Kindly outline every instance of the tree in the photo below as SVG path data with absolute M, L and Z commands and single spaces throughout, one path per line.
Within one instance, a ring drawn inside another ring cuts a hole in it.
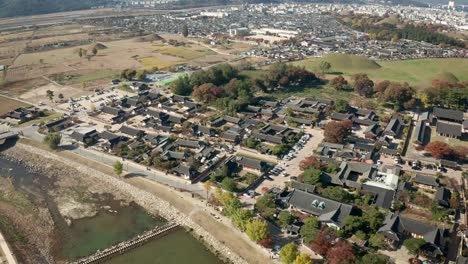
M 261 219 L 257 218 L 256 218 L 247 222 L 245 226 L 245 231 L 249 238 L 254 241 L 257 242 L 263 239 L 265 239 L 269 237 L 269 233 L 268 226 L 267 222 Z
M 187 24 L 183 24 L 182 29 L 182 33 L 183 37 L 184 37 L 186 38 L 189 34 L 188 28 Z
M 430 153 L 434 158 L 439 159 L 450 156 L 453 152 L 453 151 L 450 146 L 446 143 L 439 141 L 432 141 L 426 145 L 425 150 L 426 151 Z
M 301 228 L 300 230 L 300 234 L 304 241 L 304 244 L 308 244 L 314 239 L 316 235 L 319 231 L 320 225 L 320 223 L 316 217 L 310 217 L 306 219 L 305 218 L 304 224 Z
M 237 186 L 236 182 L 231 178 L 227 177 L 226 177 L 222 180 L 221 184 L 222 188 L 230 192 L 235 191 Z
M 371 234 L 369 238 L 369 242 L 372 247 L 379 248 L 384 248 L 386 244 L 385 238 L 383 234 L 377 233 L 375 234 Z
M 54 96 L 54 92 L 50 90 L 47 90 L 46 93 L 47 98 L 48 97 L 50 101 L 52 101 Z
M 372 97 L 373 93 L 373 89 L 374 85 L 373 81 L 369 79 L 367 75 L 362 73 L 358 73 L 360 74 L 356 74 L 352 75 L 353 85 L 355 91 L 360 95 L 368 98 Z
M 61 93 L 59 93 L 58 97 L 61 101 L 62 100 L 64 99 L 64 95 Z
M 135 78 L 137 72 L 135 71 L 137 70 L 128 69 L 126 69 L 121 72 L 121 78 L 128 80 L 133 80 L 131 79 Z
M 336 234 L 329 229 L 325 227 L 322 227 L 321 231 L 315 236 L 311 243 L 311 249 L 315 252 L 323 256 L 327 255 L 328 251 L 332 246 L 334 242 L 337 237 Z
M 348 192 L 342 188 L 337 186 L 332 186 L 334 187 L 328 187 L 323 189 L 321 194 L 323 196 L 333 200 L 339 201 L 344 203 L 348 203 L 349 202 L 353 199 L 353 195 Z
M 327 263 L 332 264 L 351 264 L 355 262 L 356 257 L 354 254 L 352 246 L 348 242 L 341 240 L 340 239 L 333 247 L 329 249 L 326 256 L 327 256 Z
M 211 83 L 206 83 L 194 88 L 192 95 L 199 101 L 203 102 L 204 103 L 210 103 L 223 96 L 224 95 L 224 91 L 220 88 Z
M 123 164 L 121 162 L 117 161 L 113 164 L 114 173 L 118 175 L 119 177 L 123 172 Z
M 56 132 L 52 133 L 48 133 L 44 138 L 44 142 L 49 146 L 49 148 L 56 150 L 54 149 L 57 149 L 60 144 L 61 140 L 61 134 L 59 133 L 55 133 Z
M 356 262 L 359 264 L 385 264 L 389 263 L 389 257 L 381 254 L 374 253 L 370 253 L 363 256 L 360 261 Z
M 347 113 L 350 108 L 348 101 L 342 99 L 338 99 L 340 100 L 337 100 L 334 106 L 335 111 L 341 113 Z
M 330 83 L 331 87 L 335 88 L 334 89 L 339 91 L 344 90 L 347 88 L 348 84 L 347 80 L 342 76 L 340 75 L 331 80 Z
M 331 64 L 329 62 L 325 61 L 320 61 L 319 65 L 320 71 L 323 74 L 330 70 L 331 66 Z
M 193 86 L 191 85 L 189 77 L 186 75 L 178 77 L 175 81 L 173 81 L 170 85 L 171 91 L 175 94 L 180 95 L 187 96 L 191 94 L 193 89 Z
M 452 209 L 457 210 L 460 208 L 459 193 L 455 191 L 454 190 L 451 194 L 450 201 L 450 206 Z
M 363 228 L 365 224 L 362 218 L 358 216 L 354 216 L 351 215 L 347 216 L 343 219 L 344 229 L 346 231 L 349 233 L 354 233 L 359 230 L 363 229 Z
M 93 47 L 92 52 L 93 56 L 96 56 L 98 52 L 98 49 L 95 47 Z
M 271 194 L 267 194 L 260 197 L 256 199 L 255 207 L 260 213 L 262 215 L 265 217 L 271 217 L 274 213 L 276 210 L 275 197 Z
M 281 227 L 285 228 L 287 226 L 291 224 L 295 221 L 296 217 L 289 212 L 287 211 L 281 211 L 278 217 L 278 219 L 280 223 Z
M 352 123 L 351 121 L 347 120 L 345 121 L 333 121 L 329 122 L 325 125 L 324 132 L 324 140 L 331 143 L 343 143 L 345 138 L 351 133 Z
M 406 247 L 410 254 L 417 255 L 418 255 L 420 250 L 422 246 L 426 244 L 425 240 L 421 238 L 411 238 L 404 240 L 403 245 Z
M 203 185 L 204 188 L 206 192 L 207 197 L 207 201 L 208 199 L 209 193 L 211 189 L 212 185 L 213 182 L 210 180 L 208 180 L 204 182 Z
M 304 171 L 305 170 L 309 168 L 319 169 L 322 167 L 322 163 L 316 157 L 312 156 L 309 156 L 305 158 L 299 163 L 299 168 Z
M 137 72 L 135 76 L 136 79 L 141 81 L 142 80 L 146 79 L 146 77 L 147 75 L 145 70 L 141 70 Z
M 78 52 L 79 57 L 82 58 L 83 56 L 83 50 L 81 47 Z
M 376 233 L 377 231 L 382 225 L 385 218 L 385 214 L 383 213 L 374 205 L 375 206 L 370 206 L 366 211 L 365 209 L 362 217 L 365 222 L 366 222 L 369 229 L 371 233 Z
M 288 264 L 292 264 L 295 260 L 299 254 L 299 252 L 297 246 L 294 242 L 290 242 L 282 247 L 279 253 L 279 258 L 280 256 L 281 263 Z
M 316 185 L 320 183 L 321 181 L 321 170 L 313 168 L 309 168 L 304 171 L 302 175 L 302 182 L 308 184 L 312 185 Z
M 299 254 L 294 261 L 293 264 L 313 264 L 312 260 L 309 255 L 308 255 L 304 253 L 300 254 Z
M 241 208 L 237 208 L 232 214 L 230 217 L 234 225 L 240 229 L 241 231 L 245 231 L 247 222 L 251 220 L 254 214 L 253 214 L 252 210 L 249 210 Z

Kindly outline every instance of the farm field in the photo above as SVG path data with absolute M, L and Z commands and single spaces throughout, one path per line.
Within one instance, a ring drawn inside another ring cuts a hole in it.
M 464 81 L 468 80 L 468 59 L 448 58 L 443 58 L 390 61 L 374 61 L 366 58 L 353 55 L 337 54 L 331 54 L 321 58 L 316 58 L 295 62 L 293 64 L 303 66 L 312 71 L 317 71 L 320 61 L 328 61 L 331 65 L 329 72 L 336 74 L 341 74 L 348 76 L 357 73 L 364 73 L 368 74 L 370 78 L 376 81 L 386 80 L 406 82 L 416 86 L 423 86 L 435 79 L 443 79 L 453 81 Z
M 29 105 L 24 103 L 16 100 L 5 97 L 0 95 L 0 115 L 2 115 L 17 108 L 31 106 Z

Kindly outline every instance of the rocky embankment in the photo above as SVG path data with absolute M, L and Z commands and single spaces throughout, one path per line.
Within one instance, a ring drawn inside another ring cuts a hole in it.
M 113 194 L 118 194 L 125 197 L 120 197 L 120 199 L 127 200 L 132 200 L 147 210 L 150 214 L 158 215 L 170 221 L 172 221 L 191 229 L 197 236 L 202 237 L 205 243 L 233 263 L 248 263 L 242 258 L 233 252 L 226 246 L 218 241 L 206 230 L 201 227 L 187 216 L 179 211 L 167 202 L 146 191 L 137 188 L 116 178 L 93 169 L 89 167 L 47 151 L 24 144 L 18 143 L 11 151 L 17 152 L 16 156 L 24 160 L 28 160 L 27 164 L 36 164 L 36 169 L 41 169 L 53 167 L 58 168 L 61 173 L 73 174 L 75 170 L 81 174 L 86 175 L 89 180 L 95 181 L 97 185 L 93 187 L 93 192 L 98 191 L 96 186 L 105 186 L 105 192 L 109 192 Z M 77 177 L 76 174 L 69 177 Z

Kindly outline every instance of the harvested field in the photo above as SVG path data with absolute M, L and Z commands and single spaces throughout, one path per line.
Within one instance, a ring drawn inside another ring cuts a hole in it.
M 13 99 L 11 99 L 0 95 L 0 115 L 2 115 L 17 108 L 29 106 L 31 106 L 27 104 Z
M 189 46 L 178 47 L 161 45 L 154 45 L 150 47 L 159 52 L 159 53 L 172 56 L 177 57 L 184 59 L 190 60 L 198 58 L 209 55 L 213 55 L 217 53 L 205 48 L 200 48 Z

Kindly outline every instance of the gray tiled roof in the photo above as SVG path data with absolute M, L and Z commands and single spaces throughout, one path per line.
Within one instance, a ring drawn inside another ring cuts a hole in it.
M 362 187 L 361 191 L 367 193 L 365 192 L 370 193 L 376 196 L 375 199 L 374 204 L 379 207 L 387 209 L 391 208 L 393 202 L 394 194 L 395 196 L 395 191 L 378 187 L 376 186 L 364 184 Z
M 417 183 L 430 186 L 437 187 L 440 185 L 435 177 L 418 174 L 416 174 L 412 177 L 412 181 Z
M 462 127 L 460 124 L 443 122 L 442 121 L 438 121 L 436 127 L 436 131 L 437 133 L 447 135 L 456 137 L 460 137 L 462 133 Z
M 313 194 L 297 189 L 295 189 L 292 193 L 288 201 L 288 203 L 296 208 L 314 215 L 319 217 L 319 220 L 323 222 L 330 222 L 335 224 L 339 226 L 343 226 L 343 219 L 353 213 L 353 206 L 328 199 L 315 194 Z
M 458 110 L 448 109 L 436 107 L 434 107 L 433 110 L 433 114 L 438 118 L 446 119 L 461 122 L 463 121 L 463 112 Z

